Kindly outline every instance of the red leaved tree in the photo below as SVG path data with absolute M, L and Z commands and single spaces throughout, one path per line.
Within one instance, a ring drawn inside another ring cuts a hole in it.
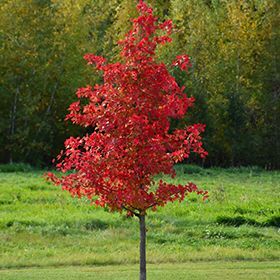
M 141 0 L 137 6 L 140 16 L 133 20 L 133 26 L 126 36 L 124 40 L 120 41 L 122 61 L 115 63 L 107 63 L 105 58 L 88 53 L 84 58 L 102 72 L 104 83 L 100 85 L 90 86 L 78 89 L 77 97 L 83 100 L 83 104 L 79 101 L 70 105 L 67 119 L 76 124 L 86 127 L 91 127 L 94 132 L 78 138 L 71 137 L 65 141 L 65 149 L 58 157 L 57 168 L 64 173 L 70 170 L 75 171 L 58 178 L 54 174 L 49 174 L 49 178 L 63 189 L 78 197 L 86 196 L 98 206 L 106 207 L 113 211 L 124 212 L 128 215 L 138 217 L 140 225 L 140 280 L 146 279 L 146 237 L 145 218 L 148 209 L 156 210 L 160 206 L 164 206 L 167 202 L 182 201 L 188 193 L 195 192 L 206 197 L 207 193 L 199 190 L 193 183 L 182 185 L 169 184 L 162 181 L 157 182 L 153 180 L 155 174 L 163 173 L 175 176 L 173 164 L 189 157 L 190 152 L 194 152 L 203 157 L 208 153 L 203 149 L 200 135 L 204 128 L 203 124 L 196 124 L 170 132 L 170 119 L 181 119 L 193 104 L 194 98 L 187 96 L 168 71 L 166 65 L 155 60 L 155 51 L 157 46 L 171 41 L 172 21 L 168 20 L 159 24 L 151 9 Z M 172 65 L 186 71 L 191 65 L 188 55 L 181 55 L 176 57 Z

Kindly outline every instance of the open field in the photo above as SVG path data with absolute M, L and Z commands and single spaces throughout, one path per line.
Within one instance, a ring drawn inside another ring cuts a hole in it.
M 206 263 L 192 263 L 172 264 L 148 265 L 148 279 L 155 280 L 184 280 L 188 279 L 195 280 L 205 279 L 210 280 L 222 279 L 227 280 L 275 280 L 279 279 L 279 265 L 275 262 L 235 262 L 231 263 L 217 262 L 214 263 L 208 262 Z M 0 271 L 0 275 L 1 279 L 12 280 L 51 280 L 55 279 L 66 280 L 86 280 L 90 279 L 99 280 L 127 280 L 138 279 L 138 267 L 135 265 L 122 265 L 118 266 L 76 267 L 52 268 L 32 268 L 19 270 L 13 269 Z
M 161 279 L 163 274 L 166 279 L 186 279 L 186 275 L 193 279 L 209 279 L 276 279 L 277 263 L 280 258 L 279 220 L 280 212 L 280 172 L 272 171 L 264 171 L 257 168 L 225 169 L 212 168 L 204 169 L 194 166 L 187 167 L 182 165 L 177 167 L 178 175 L 175 181 L 182 183 L 192 181 L 210 192 L 210 199 L 204 203 L 197 197 L 190 197 L 188 203 L 172 204 L 154 213 L 150 212 L 147 220 L 148 234 L 147 255 L 151 279 Z M 136 219 L 128 219 L 117 214 L 112 214 L 89 205 L 87 201 L 74 200 L 66 193 L 44 181 L 42 171 L 30 171 L 32 172 L 0 173 L 0 238 L 1 254 L 0 259 L 1 279 L 54 279 L 51 275 L 56 272 L 59 279 L 88 279 L 98 274 L 95 279 L 137 279 L 138 247 L 138 224 Z M 167 181 L 172 179 L 164 177 Z M 23 270 L 17 269 L 30 267 Z M 60 267 L 55 269 L 49 267 Z

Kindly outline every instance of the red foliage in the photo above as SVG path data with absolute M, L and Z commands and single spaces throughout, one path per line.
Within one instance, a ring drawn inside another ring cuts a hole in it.
M 153 175 L 161 173 L 175 175 L 173 164 L 189 157 L 190 152 L 198 153 L 202 158 L 208 154 L 202 147 L 201 136 L 205 126 L 201 124 L 197 124 L 170 132 L 170 118 L 182 118 L 194 102 L 194 98 L 187 96 L 169 73 L 164 63 L 156 63 L 154 56 L 157 44 L 164 44 L 171 41 L 172 22 L 168 20 L 161 24 L 157 24 L 157 18 L 153 16 L 153 11 L 141 0 L 137 6 L 140 14 L 133 22 L 133 26 L 126 36 L 124 40 L 119 42 L 122 49 L 122 62 L 108 64 L 103 57 L 87 54 L 84 58 L 102 72 L 104 81 L 103 85 L 88 86 L 77 90 L 77 97 L 89 100 L 86 105 L 82 105 L 79 101 L 72 104 L 69 109 L 68 119 L 77 124 L 86 127 L 92 127 L 95 131 L 80 138 L 71 137 L 65 141 L 65 149 L 58 157 L 57 168 L 63 172 L 74 171 L 59 178 L 50 173 L 49 177 L 55 184 L 60 185 L 74 196 L 86 196 L 97 205 L 119 211 L 127 211 L 128 215 L 144 213 L 147 209 L 165 205 L 167 202 L 177 200 L 182 201 L 188 193 L 193 192 L 207 196 L 207 192 L 200 191 L 192 182 L 184 186 L 169 184 L 160 181 L 157 185 L 153 180 Z M 190 61 L 187 55 L 178 56 L 173 64 L 186 71 L 190 65 Z M 158 32 L 164 35 L 157 36 Z

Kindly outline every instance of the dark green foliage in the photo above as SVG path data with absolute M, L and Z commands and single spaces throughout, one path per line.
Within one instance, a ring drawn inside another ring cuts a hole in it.
M 0 164 L 0 172 L 29 172 L 33 170 L 33 169 L 29 164 L 21 163 L 14 163 L 10 164 Z
M 152 5 L 160 19 L 171 18 L 176 26 L 172 44 L 158 51 L 158 59 L 162 61 L 172 61 L 176 53 L 188 53 L 191 57 L 193 66 L 188 74 L 172 69 L 175 76 L 180 85 L 185 85 L 187 94 L 192 95 L 196 98 L 195 107 L 190 110 L 188 117 L 183 122 L 173 121 L 172 128 L 181 127 L 188 123 L 201 122 L 207 125 L 204 142 L 209 155 L 205 162 L 193 156 L 189 161 L 205 166 L 243 166 L 258 165 L 267 169 L 280 168 L 280 106 L 279 51 L 280 47 L 279 24 L 279 1 L 227 1 L 167 0 L 146 0 Z M 107 57 L 112 61 L 117 59 L 117 42 L 131 26 L 130 18 L 136 15 L 135 0 L 37 1 L 38 0 L 15 1 L 3 0 L 0 7 L 1 52 L 0 123 L 0 162 L 25 162 L 39 166 L 51 165 L 51 160 L 61 149 L 67 136 L 81 134 L 80 130 L 64 121 L 68 106 L 75 98 L 75 88 L 98 82 L 100 78 L 87 67 L 81 57 L 89 51 Z M 193 170 L 185 173 L 199 172 Z
M 190 165 L 181 164 L 179 164 L 175 166 L 175 170 L 181 174 L 183 173 L 184 174 L 201 174 L 205 173 L 205 169 L 204 169 L 201 167 L 197 165 L 193 165 L 189 164 Z

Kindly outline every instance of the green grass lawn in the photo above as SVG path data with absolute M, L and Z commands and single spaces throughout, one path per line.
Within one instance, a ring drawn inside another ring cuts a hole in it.
M 279 280 L 279 265 L 275 262 L 263 262 L 259 263 L 249 262 L 235 262 L 231 263 L 217 262 L 214 263 L 208 262 L 206 263 L 192 263 L 148 265 L 148 271 L 147 278 L 153 280 L 202 280 L 200 279 L 215 280 L 219 279 L 228 280 Z M 1 279 L 12 280 L 51 280 L 55 279 L 64 280 L 85 280 L 89 279 L 100 280 L 129 280 L 138 279 L 138 267 L 134 265 L 121 265 L 119 266 L 75 267 L 53 268 L 38 268 L 20 269 L 0 270 L 0 275 Z
M 209 190 L 210 199 L 203 203 L 199 197 L 192 196 L 185 202 L 171 204 L 157 212 L 150 212 L 147 219 L 147 256 L 149 267 L 150 279 L 172 279 L 207 279 L 227 279 L 276 279 L 277 262 L 280 258 L 279 222 L 280 218 L 280 171 L 264 171 L 257 168 L 223 169 L 216 168 L 204 169 L 193 166 L 188 167 L 181 165 L 176 167 L 178 175 L 173 181 L 183 184 L 192 181 L 202 188 Z M 89 279 L 90 275 L 96 279 L 137 279 L 138 247 L 138 223 L 136 219 L 123 217 L 91 206 L 87 201 L 73 199 L 66 193 L 44 181 L 41 170 L 28 172 L 0 173 L 0 257 L 1 279 L 53 279 L 52 274 L 60 275 L 55 279 Z M 162 176 L 164 180 L 171 182 L 170 178 Z M 17 269 L 30 267 L 23 270 Z M 55 269 L 50 267 L 62 267 Z

